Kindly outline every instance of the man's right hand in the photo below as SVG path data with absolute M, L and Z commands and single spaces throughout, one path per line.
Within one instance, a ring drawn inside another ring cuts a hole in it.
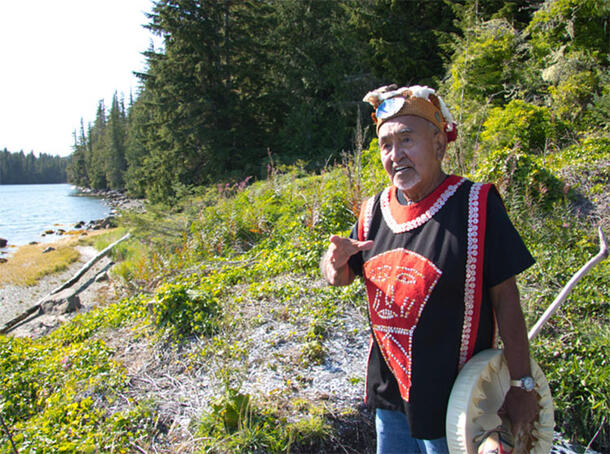
M 322 260 L 321 269 L 324 276 L 331 285 L 337 286 L 348 285 L 353 281 L 354 275 L 348 265 L 348 261 L 351 256 L 361 251 L 371 250 L 374 241 L 360 241 L 349 238 L 344 238 L 333 234 L 330 238 L 330 245 Z

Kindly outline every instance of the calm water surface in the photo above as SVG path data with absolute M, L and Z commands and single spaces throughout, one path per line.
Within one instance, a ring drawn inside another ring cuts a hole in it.
M 58 240 L 58 236 L 50 235 L 44 237 L 40 236 L 46 230 L 56 230 L 60 228 L 71 230 L 78 221 L 89 221 L 106 217 L 111 209 L 99 198 L 77 196 L 75 187 L 68 184 L 45 184 L 43 185 L 0 185 L 0 237 L 8 240 L 9 245 L 17 246 L 26 244 L 32 241 L 45 242 Z

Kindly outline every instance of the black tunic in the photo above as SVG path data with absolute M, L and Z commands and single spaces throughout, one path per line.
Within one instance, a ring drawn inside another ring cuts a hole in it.
M 404 411 L 407 415 L 413 438 L 433 439 L 445 436 L 445 422 L 448 400 L 454 382 L 463 363 L 477 352 L 492 347 L 495 339 L 495 322 L 488 289 L 530 267 L 535 262 L 508 217 L 497 191 L 491 185 L 481 186 L 456 176 L 449 176 L 440 187 L 422 201 L 409 206 L 401 205 L 396 198 L 396 188 L 389 188 L 365 203 L 360 219 L 352 231 L 351 237 L 374 240 L 373 248 L 353 256 L 348 262 L 354 273 L 365 278 L 369 300 L 369 314 L 372 332 L 367 372 L 366 401 L 370 407 Z M 480 252 L 477 256 L 477 234 Z

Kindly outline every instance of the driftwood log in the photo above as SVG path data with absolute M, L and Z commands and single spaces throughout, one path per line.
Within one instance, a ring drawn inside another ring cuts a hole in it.
M 115 242 L 109 245 L 90 260 L 70 279 L 41 299 L 34 305 L 16 317 L 4 324 L 0 330 L 0 334 L 5 334 L 9 332 L 19 323 L 36 313 L 40 311 L 43 302 L 49 297 L 73 285 L 94 265 L 112 250 L 117 245 L 123 241 L 127 240 L 131 236 L 128 232 L 127 234 Z

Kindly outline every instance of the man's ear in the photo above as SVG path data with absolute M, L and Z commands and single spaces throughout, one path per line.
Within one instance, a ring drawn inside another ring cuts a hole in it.
M 438 132 L 434 137 L 434 141 L 435 153 L 438 160 L 442 161 L 445 155 L 447 144 L 447 139 L 446 134 Z

